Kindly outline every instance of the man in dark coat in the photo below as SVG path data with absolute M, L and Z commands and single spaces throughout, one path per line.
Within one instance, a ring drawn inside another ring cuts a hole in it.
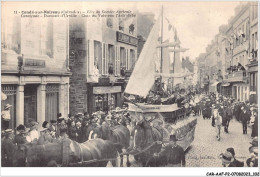
M 2 143 L 1 154 L 2 158 L 3 158 L 2 162 L 3 162 L 2 166 L 8 167 L 12 167 L 14 166 L 15 154 L 17 150 L 17 147 L 14 142 L 14 131 L 10 129 L 6 129 L 8 130 L 5 130 L 5 138 Z
M 221 160 L 222 158 L 222 163 L 223 167 L 243 167 L 244 165 L 244 163 L 242 162 L 240 162 L 236 160 L 235 159 L 232 153 L 230 152 L 232 152 L 232 148 L 228 148 L 226 152 L 221 154 L 220 155 Z
M 186 163 L 185 161 L 185 157 L 184 150 L 178 145 L 177 144 L 177 140 L 176 135 L 170 135 L 170 141 L 168 145 L 160 152 L 157 155 L 155 152 L 154 157 L 158 159 L 158 164 L 160 164 L 160 166 L 177 167 L 185 167 Z
M 239 99 L 238 102 L 235 106 L 234 114 L 237 120 L 240 121 L 241 121 L 241 116 L 242 110 L 240 109 L 244 106 L 239 102 Z
M 252 137 L 257 137 L 258 135 L 258 115 L 256 111 L 258 110 L 253 110 L 255 111 L 252 111 L 253 116 L 252 114 L 253 118 L 254 116 L 254 121 L 252 126 L 252 130 L 251 137 L 254 138 Z
M 21 167 L 25 167 L 26 165 L 26 158 L 25 149 L 22 145 L 26 144 L 29 142 L 26 139 L 26 134 L 28 134 L 28 129 L 27 131 L 25 126 L 21 124 L 22 125 L 20 125 L 16 128 L 17 132 L 19 132 L 15 137 L 14 141 L 17 145 L 18 149 L 16 155 L 17 162 L 16 166 Z
M 241 109 L 242 111 L 240 117 L 242 124 L 243 130 L 243 134 L 247 134 L 247 124 L 250 119 L 250 115 L 248 111 L 246 110 L 244 106 L 242 106 Z
M 244 162 L 242 162 L 238 161 L 235 157 L 235 153 L 234 148 L 230 147 L 232 148 L 228 148 L 227 151 L 231 153 L 233 157 L 234 161 L 233 159 L 233 162 L 231 162 L 231 166 L 238 167 L 244 167 Z

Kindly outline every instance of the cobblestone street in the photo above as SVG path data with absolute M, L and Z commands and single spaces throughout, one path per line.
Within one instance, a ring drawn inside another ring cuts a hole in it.
M 222 126 L 221 135 L 221 140 L 217 142 L 216 136 L 216 132 L 215 127 L 211 127 L 211 119 L 204 119 L 200 116 L 198 116 L 196 129 L 195 132 L 195 138 L 191 145 L 186 152 L 186 167 L 222 167 L 221 159 L 219 159 L 219 154 L 225 152 L 228 147 L 233 147 L 235 151 L 236 157 L 239 161 L 244 161 L 245 164 L 246 159 L 250 157 L 249 151 L 248 150 L 250 146 L 251 138 L 250 136 L 252 129 L 248 127 L 248 134 L 243 136 L 242 130 L 242 126 L 240 122 L 238 122 L 233 118 L 230 123 L 229 130 L 228 134 L 224 132 L 224 128 Z M 134 160 L 133 156 L 130 156 L 131 167 L 141 167 L 140 163 Z M 126 157 L 124 157 L 124 167 L 126 167 Z M 108 167 L 111 167 L 111 164 L 109 162 Z
M 236 157 L 239 160 L 245 162 L 250 155 L 248 149 L 250 145 L 251 138 L 250 135 L 252 130 L 248 127 L 248 134 L 243 136 L 242 131 L 242 126 L 240 122 L 238 122 L 234 119 L 231 120 L 229 128 L 229 134 L 225 133 L 223 127 L 221 131 L 221 140 L 217 141 L 216 137 L 216 133 L 215 127 L 211 127 L 211 120 L 207 119 L 205 120 L 200 116 L 198 119 L 198 123 L 195 132 L 195 137 L 194 141 L 191 146 L 187 151 L 186 156 L 186 167 L 222 167 L 221 161 L 218 157 L 220 153 L 224 153 L 227 148 L 232 147 L 235 149 Z

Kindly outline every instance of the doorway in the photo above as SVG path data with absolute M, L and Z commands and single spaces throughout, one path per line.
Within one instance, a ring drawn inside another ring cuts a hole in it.
M 30 84 L 24 86 L 24 122 L 25 126 L 28 126 L 28 123 L 33 120 L 33 121 L 37 121 L 37 89 L 38 85 Z

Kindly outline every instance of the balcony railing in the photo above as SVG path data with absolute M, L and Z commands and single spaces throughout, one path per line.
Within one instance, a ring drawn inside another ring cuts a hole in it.
M 227 77 L 226 77 L 228 82 L 242 82 L 246 80 L 246 75 L 247 77 L 246 72 L 247 71 L 236 71 L 238 72 L 233 72 L 227 75 Z

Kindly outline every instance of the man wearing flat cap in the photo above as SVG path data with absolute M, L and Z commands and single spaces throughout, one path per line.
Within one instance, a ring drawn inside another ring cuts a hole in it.
M 185 161 L 185 156 L 183 148 L 177 144 L 177 140 L 176 135 L 170 135 L 170 139 L 169 143 L 162 151 L 157 154 L 155 152 L 154 157 L 158 160 L 157 164 L 161 165 L 159 166 L 174 167 L 185 167 L 186 162 Z

